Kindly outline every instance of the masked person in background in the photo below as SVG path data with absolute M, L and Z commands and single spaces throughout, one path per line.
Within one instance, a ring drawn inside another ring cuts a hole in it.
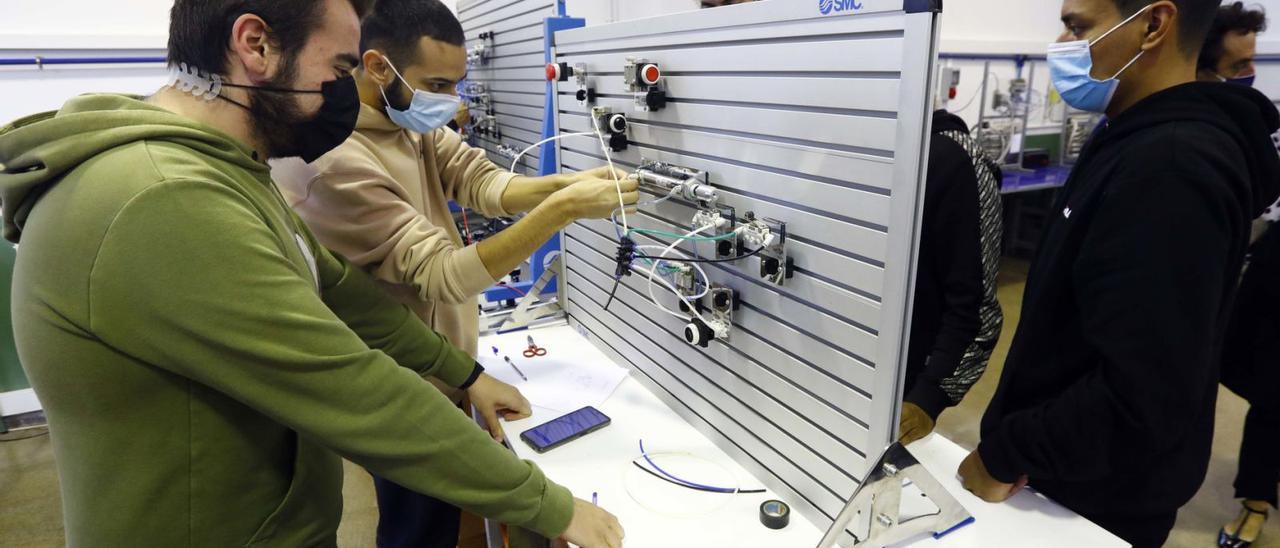
M 899 441 L 906 445 L 931 434 L 942 411 L 959 404 L 984 373 L 1003 327 L 1003 313 L 997 298 L 997 277 L 1002 248 L 1003 216 L 1000 189 L 1002 173 L 997 163 L 990 159 L 974 141 L 964 120 L 944 110 L 934 111 L 919 251 L 903 406 L 900 420 Z
M 1254 224 L 1248 263 L 1241 281 L 1240 293 L 1224 345 L 1222 384 L 1250 403 L 1245 422 L 1235 482 L 1235 496 L 1242 500 L 1237 517 L 1220 531 L 1218 545 L 1225 548 L 1246 548 L 1259 539 L 1271 508 L 1276 508 L 1280 475 L 1280 360 L 1276 356 L 1276 341 L 1280 339 L 1280 232 L 1272 227 L 1280 216 L 1280 207 L 1273 205 Z M 1252 86 L 1256 75 L 1255 62 L 1258 34 L 1267 29 L 1266 12 L 1246 8 L 1241 1 L 1220 7 L 1199 59 L 1199 80 Z
M 7 239 L 21 243 L 15 270 L 13 304 L 18 352 L 48 416 L 61 483 L 67 539 L 70 546 L 333 546 L 341 514 L 342 456 L 401 484 L 487 516 L 591 547 L 621 547 L 621 528 L 608 513 L 579 500 L 495 442 L 421 377 L 430 376 L 467 393 L 485 414 L 528 415 L 528 404 L 516 390 L 487 376 L 468 354 L 453 347 L 378 288 L 370 277 L 321 246 L 280 197 L 269 177 L 268 158 L 318 158 L 347 139 L 356 123 L 360 99 L 350 72 L 359 64 L 359 16 L 368 8 L 357 0 L 178 0 L 172 8 L 169 50 L 174 85 L 146 98 L 99 94 L 72 99 L 60 111 L 28 117 L 0 130 L 0 192 Z
M 355 71 L 360 103 L 355 133 L 349 140 L 310 165 L 278 165 L 274 175 L 292 206 L 325 246 L 372 274 L 386 291 L 459 348 L 474 356 L 479 328 L 478 295 L 514 269 L 563 228 L 580 218 L 606 218 L 623 203 L 635 204 L 637 182 L 605 168 L 582 173 L 532 178 L 514 174 L 488 161 L 484 150 L 469 147 L 447 124 L 455 118 L 460 102 L 455 90 L 467 72 L 464 31 L 453 13 L 437 0 L 380 0 L 362 23 L 361 66 Z M 454 547 L 459 541 L 459 511 L 455 506 L 374 471 L 380 514 L 377 543 L 382 547 Z M 448 207 L 451 200 L 491 218 L 529 212 L 511 227 L 475 245 L 465 245 Z M 502 439 L 501 427 L 490 421 L 495 439 Z M 441 386 L 452 397 L 461 396 L 453 388 Z
M 1061 14 L 1067 32 L 1049 48 L 1048 63 L 1054 85 L 1067 103 L 1082 110 L 1107 114 L 1109 121 L 1087 144 L 1061 196 L 1029 274 L 1020 323 L 995 394 L 983 418 L 980 445 L 959 467 L 964 486 L 987 501 L 1003 501 L 1027 484 L 1140 548 L 1161 547 L 1175 522 L 1178 509 L 1192 497 L 1203 480 L 1210 456 L 1221 351 L 1253 220 L 1280 195 L 1280 162 L 1270 138 L 1280 126 L 1280 116 L 1268 98 L 1249 87 L 1195 82 L 1197 57 L 1218 9 L 1218 0 L 1063 0 Z
M 1199 80 L 1209 82 L 1224 82 L 1252 86 L 1256 77 L 1255 59 L 1257 54 L 1257 35 L 1266 30 L 1267 19 L 1264 11 L 1247 9 L 1242 1 L 1220 7 L 1198 59 L 1197 66 Z

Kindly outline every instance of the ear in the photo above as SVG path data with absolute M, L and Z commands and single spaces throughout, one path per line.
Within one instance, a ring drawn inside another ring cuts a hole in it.
M 1176 40 L 1176 31 L 1181 15 L 1176 5 L 1171 0 L 1161 0 L 1151 5 L 1148 9 L 1148 13 L 1145 17 L 1147 24 L 1143 27 L 1144 37 L 1140 47 L 1144 51 L 1149 51 L 1164 45 L 1174 44 Z
M 395 74 L 387 60 L 385 54 L 377 50 L 371 49 L 364 53 L 362 57 L 363 71 L 372 80 L 381 87 L 385 87 L 391 83 L 396 78 Z
M 232 59 L 242 66 L 247 78 L 256 83 L 270 78 L 272 68 L 278 61 L 274 59 L 268 26 L 264 20 L 253 14 L 244 14 L 237 19 L 233 26 L 229 48 Z

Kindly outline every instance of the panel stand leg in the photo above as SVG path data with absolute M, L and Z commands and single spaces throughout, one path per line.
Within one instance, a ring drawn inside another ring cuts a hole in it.
M 516 308 L 500 328 L 498 332 L 506 332 L 528 327 L 536 321 L 552 316 L 560 315 L 564 310 L 558 302 L 543 304 L 535 308 L 541 299 L 542 292 L 547 290 L 550 283 L 556 278 L 556 274 L 562 270 L 563 260 L 562 256 L 557 256 L 553 262 L 543 272 L 541 276 L 520 301 Z
M 972 520 L 968 512 L 919 462 L 903 445 L 895 442 L 884 453 L 863 479 L 853 496 L 840 513 L 817 547 L 832 548 L 843 538 L 856 517 L 862 525 L 853 532 L 854 546 L 858 548 L 878 548 L 894 544 L 925 533 L 931 533 L 938 537 Z M 937 514 L 915 518 L 900 523 L 901 511 L 900 505 L 904 480 L 911 480 L 940 510 Z

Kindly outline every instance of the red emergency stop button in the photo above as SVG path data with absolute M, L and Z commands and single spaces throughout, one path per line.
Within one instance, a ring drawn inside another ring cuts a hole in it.
M 640 79 L 643 84 L 650 86 L 656 85 L 661 79 L 661 71 L 658 65 L 650 63 L 642 65 L 639 70 Z
M 546 77 L 548 81 L 567 81 L 569 77 L 573 74 L 573 69 L 566 63 L 552 63 L 547 65 L 546 66 Z

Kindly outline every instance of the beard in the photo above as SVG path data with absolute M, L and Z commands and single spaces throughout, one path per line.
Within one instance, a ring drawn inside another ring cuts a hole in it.
M 398 111 L 407 111 L 411 105 L 412 99 L 412 92 L 396 77 L 387 87 L 382 90 L 386 98 L 387 106 Z
M 260 90 L 254 90 L 250 99 L 249 110 L 252 119 L 255 123 L 254 131 L 257 137 L 266 148 L 270 158 L 289 158 L 301 156 L 302 152 L 300 145 L 303 141 L 298 134 L 301 124 L 309 118 L 298 108 L 296 94 L 275 92 Z M 278 75 L 261 84 L 265 87 L 284 89 L 293 89 L 297 75 L 296 58 L 287 58 Z

